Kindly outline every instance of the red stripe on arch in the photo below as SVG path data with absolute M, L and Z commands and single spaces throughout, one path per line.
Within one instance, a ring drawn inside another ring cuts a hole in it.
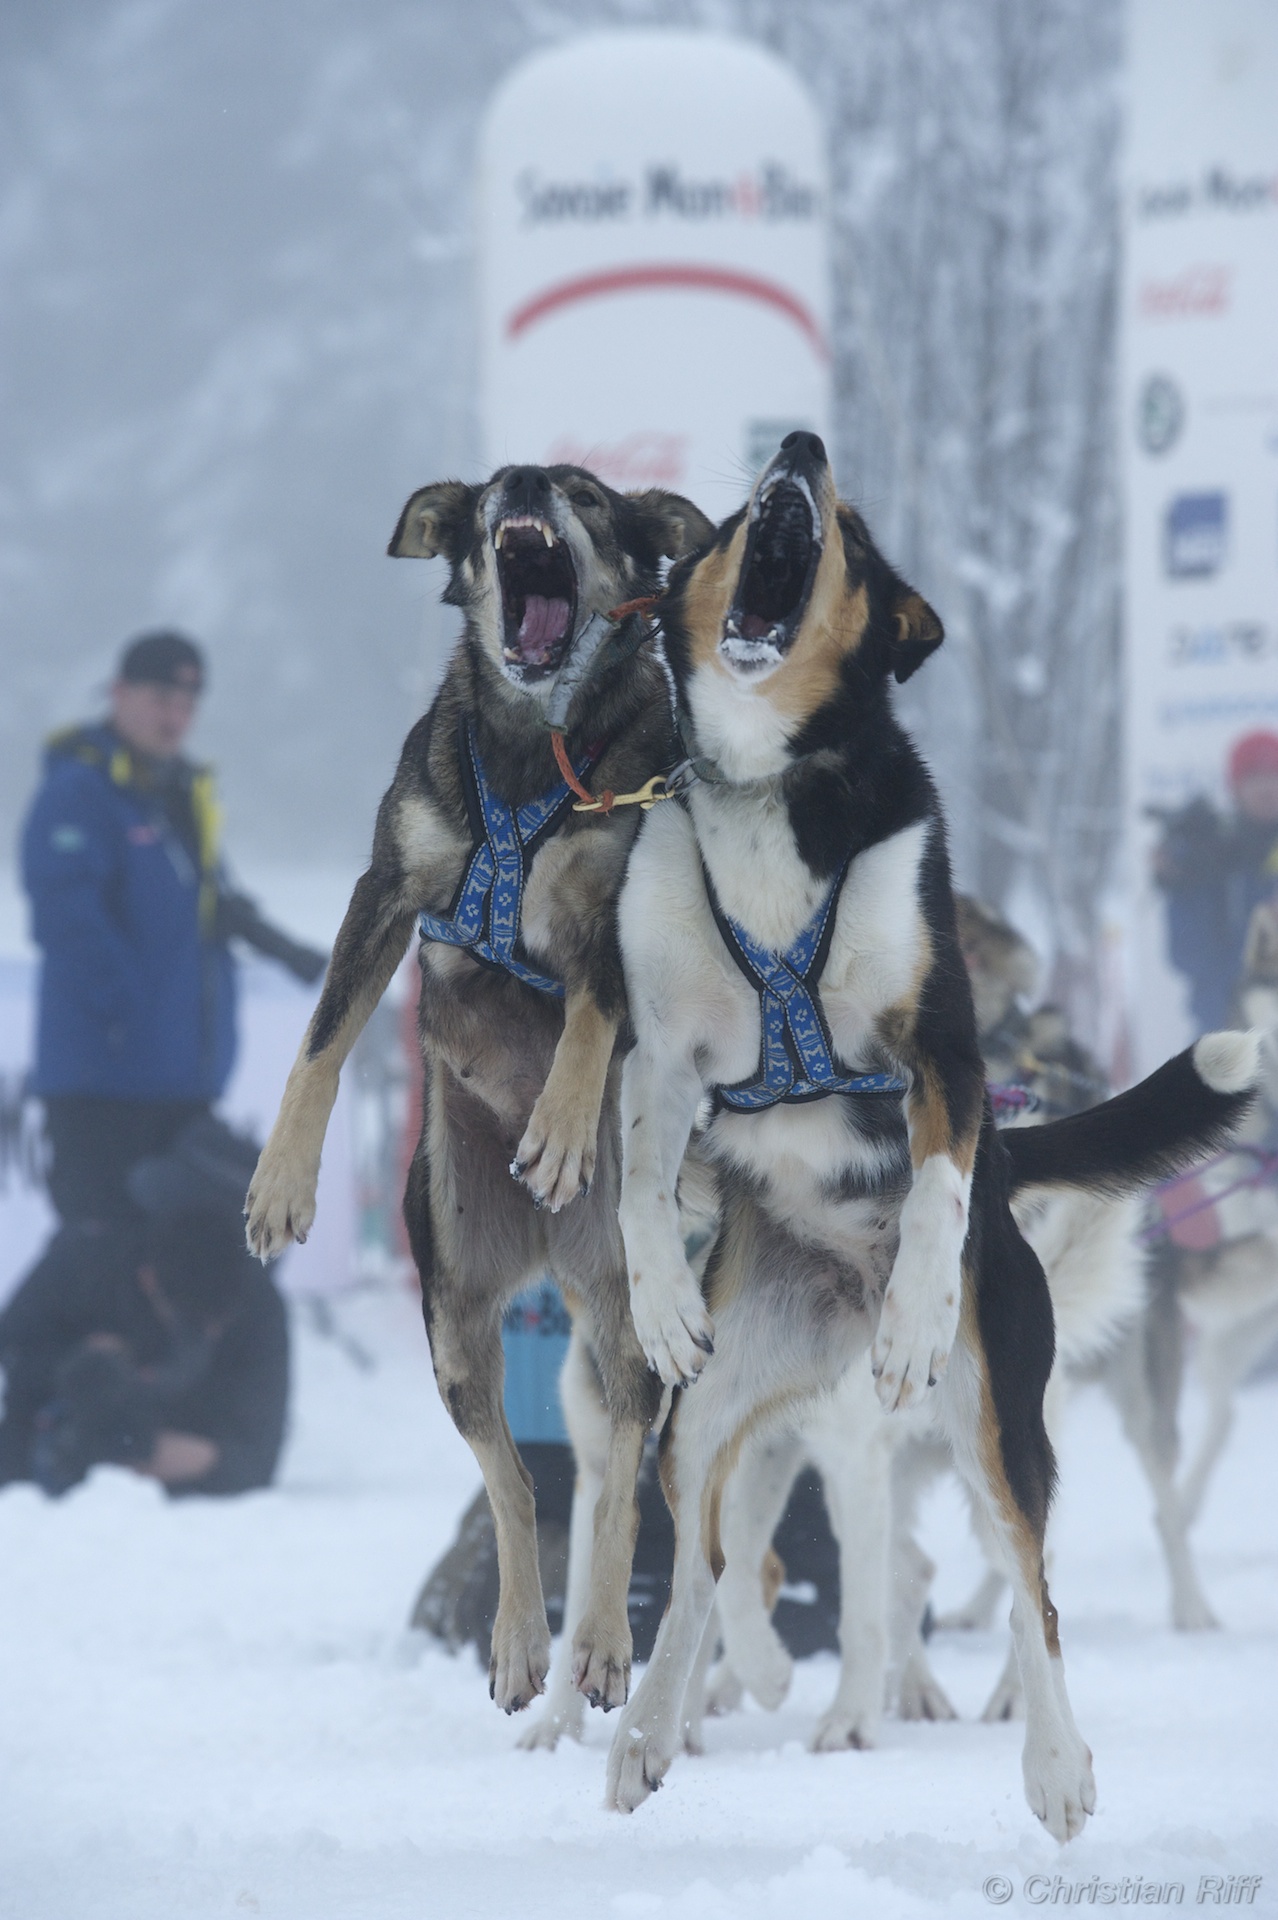
M 511 313 L 506 324 L 507 337 L 514 339 L 552 311 L 586 300 L 629 291 L 677 288 L 715 292 L 756 301 L 785 314 L 801 329 L 820 358 L 829 360 L 829 347 L 811 311 L 783 286 L 764 278 L 735 270 L 675 262 L 610 269 L 559 283 L 534 296 Z

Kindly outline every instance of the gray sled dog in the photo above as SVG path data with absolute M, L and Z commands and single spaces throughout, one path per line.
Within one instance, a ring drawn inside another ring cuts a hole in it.
M 943 821 L 930 776 L 891 712 L 888 679 L 906 680 L 943 639 L 938 617 L 885 563 L 858 514 L 838 502 L 824 448 L 815 435 L 795 432 L 706 550 L 673 568 L 660 613 L 693 778 L 686 802 L 653 812 L 631 858 L 619 913 L 634 1045 L 624 1064 L 622 1224 L 635 1329 L 648 1360 L 677 1392 L 662 1438 L 662 1475 L 678 1537 L 672 1596 L 655 1651 L 610 1749 L 607 1797 L 617 1809 L 635 1809 L 666 1775 L 721 1567 L 720 1508 L 724 1484 L 750 1431 L 838 1382 L 871 1342 L 877 1394 L 888 1411 L 935 1398 L 937 1415 L 1013 1587 L 1013 1628 L 1027 1703 L 1024 1777 L 1030 1807 L 1060 1841 L 1078 1832 L 1095 1804 L 1091 1756 L 1072 1719 L 1041 1549 L 1055 1470 L 1041 1406 L 1053 1359 L 1052 1311 L 1041 1264 L 1014 1224 L 1010 1199 L 1030 1185 L 1126 1190 L 1183 1163 L 1220 1139 L 1250 1103 L 1257 1045 L 1244 1035 L 1210 1036 L 1130 1093 L 1076 1118 L 996 1135 L 956 926 Z M 675 1185 L 698 1111 L 707 1095 L 715 1108 L 701 1141 L 718 1175 L 723 1215 L 702 1287 L 684 1255 Z
M 425 1118 L 404 1201 L 439 1391 L 481 1465 L 496 1527 L 501 1589 L 489 1670 L 492 1699 L 510 1713 L 542 1692 L 550 1646 L 537 1558 L 533 1491 L 503 1416 L 500 1323 L 505 1303 L 535 1274 L 549 1270 L 575 1301 L 610 1414 L 607 1474 L 595 1517 L 590 1605 L 578 1622 L 576 1681 L 593 1702 L 615 1707 L 626 1698 L 631 1650 L 626 1598 L 636 1521 L 635 1477 L 661 1392 L 634 1337 L 618 1223 L 617 1040 L 626 1007 L 614 909 L 640 808 L 611 811 L 612 795 L 637 799 L 672 759 L 666 679 L 628 602 L 658 589 L 661 565 L 713 531 L 692 503 L 661 490 L 621 496 L 576 466 L 502 468 L 485 486 L 443 481 L 411 496 L 390 545 L 391 555 L 447 559 L 447 601 L 464 611 L 465 631 L 430 710 L 411 732 L 378 815 L 370 866 L 354 890 L 323 990 L 247 1197 L 248 1243 L 265 1260 L 311 1228 L 322 1144 L 343 1061 L 419 927 Z M 582 812 L 593 790 L 608 808 Z

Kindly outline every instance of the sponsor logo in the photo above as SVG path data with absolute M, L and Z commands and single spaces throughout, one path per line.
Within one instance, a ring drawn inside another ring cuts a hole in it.
M 786 316 L 805 334 L 819 358 L 829 360 L 829 347 L 815 316 L 798 295 L 776 282 L 755 274 L 713 264 L 678 261 L 639 263 L 608 268 L 554 284 L 533 295 L 508 315 L 504 327 L 508 338 L 515 339 L 553 313 L 592 299 L 642 292 L 681 290 L 712 293 L 755 302 Z
M 1278 206 L 1278 173 L 1239 174 L 1219 164 L 1208 168 L 1197 181 L 1184 179 L 1138 187 L 1135 196 L 1136 218 L 1147 221 L 1181 217 L 1195 211 L 1241 214 L 1276 210 Z
M 1231 268 L 1221 264 L 1197 264 L 1186 268 L 1169 279 L 1146 279 L 1140 285 L 1137 298 L 1139 310 L 1144 317 L 1151 319 L 1167 319 L 1213 316 L 1227 312 L 1231 301 Z
M 1246 662 L 1266 662 L 1278 658 L 1278 629 L 1263 620 L 1236 619 L 1191 625 L 1185 624 L 1174 626 L 1169 633 L 1169 659 L 1174 666 L 1200 665 L 1214 666 Z
M 1148 376 L 1142 384 L 1138 398 L 1136 429 L 1139 443 L 1149 455 L 1159 456 L 1169 451 L 1179 439 L 1185 422 L 1185 405 L 1179 387 L 1168 375 L 1157 373 Z
M 613 443 L 587 442 L 566 434 L 557 439 L 546 456 L 546 465 L 564 464 L 584 466 L 617 490 L 654 485 L 676 487 L 685 482 L 688 466 L 688 437 L 682 434 L 650 430 L 635 432 Z
M 716 221 L 812 222 L 820 211 L 820 192 L 778 162 L 766 162 L 755 170 L 746 170 L 731 178 L 701 178 L 688 175 L 675 163 L 650 164 L 637 179 L 608 174 L 577 181 L 549 180 L 528 168 L 515 181 L 522 225 L 673 220 L 698 224 Z
M 1172 579 L 1203 579 L 1213 577 L 1224 564 L 1227 543 L 1228 511 L 1227 495 L 1222 491 L 1178 495 L 1167 507 L 1163 525 L 1163 554 L 1165 571 Z

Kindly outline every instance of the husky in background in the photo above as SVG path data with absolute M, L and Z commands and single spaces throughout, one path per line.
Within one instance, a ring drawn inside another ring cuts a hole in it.
M 657 591 L 662 563 L 704 540 L 710 525 L 690 502 L 661 490 L 620 496 L 578 466 L 502 468 L 485 486 L 443 481 L 410 497 L 390 545 L 391 555 L 447 560 L 446 601 L 464 611 L 464 632 L 430 710 L 412 730 L 378 815 L 370 866 L 354 890 L 324 987 L 247 1197 L 248 1244 L 265 1259 L 309 1232 L 321 1151 L 343 1061 L 418 929 L 422 933 L 420 1031 L 425 1079 L 422 1135 L 409 1171 L 405 1211 L 440 1394 L 481 1465 L 496 1528 L 501 1592 L 492 1638 L 490 1694 L 509 1713 L 542 1692 L 550 1645 L 537 1558 L 533 1490 L 503 1416 L 500 1323 L 505 1304 L 530 1278 L 548 1270 L 576 1302 L 610 1414 L 606 1475 L 595 1517 L 590 1607 L 577 1624 L 576 1681 L 592 1700 L 611 1707 L 625 1701 L 631 1652 L 626 1595 L 635 1527 L 635 1474 L 661 1392 L 634 1337 L 618 1223 L 617 1042 L 626 1007 L 615 908 L 639 810 L 611 811 L 611 796 L 641 789 L 673 759 L 667 685 L 638 615 L 622 604 Z M 618 614 L 590 673 L 582 657 L 612 609 Z M 583 813 L 586 780 L 605 806 Z

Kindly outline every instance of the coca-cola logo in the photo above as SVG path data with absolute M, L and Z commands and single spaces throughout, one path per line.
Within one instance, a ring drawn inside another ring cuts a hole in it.
M 1195 264 L 1168 278 L 1147 278 L 1140 285 L 1138 299 L 1141 314 L 1150 319 L 1171 319 L 1198 316 L 1216 316 L 1228 310 L 1231 298 L 1231 269 L 1223 264 Z
M 779 162 L 770 161 L 729 178 L 695 176 L 672 162 L 653 163 L 634 179 L 612 174 L 577 180 L 552 180 L 529 168 L 519 174 L 515 183 L 521 224 L 531 227 L 567 223 L 599 224 L 636 221 L 705 223 L 714 221 L 809 222 L 817 218 L 820 208 L 820 191 Z
M 688 469 L 688 435 L 658 430 L 639 430 L 610 443 L 586 442 L 568 434 L 561 435 L 547 452 L 545 465 L 565 464 L 586 467 L 618 491 L 645 486 L 676 487 L 685 483 Z

